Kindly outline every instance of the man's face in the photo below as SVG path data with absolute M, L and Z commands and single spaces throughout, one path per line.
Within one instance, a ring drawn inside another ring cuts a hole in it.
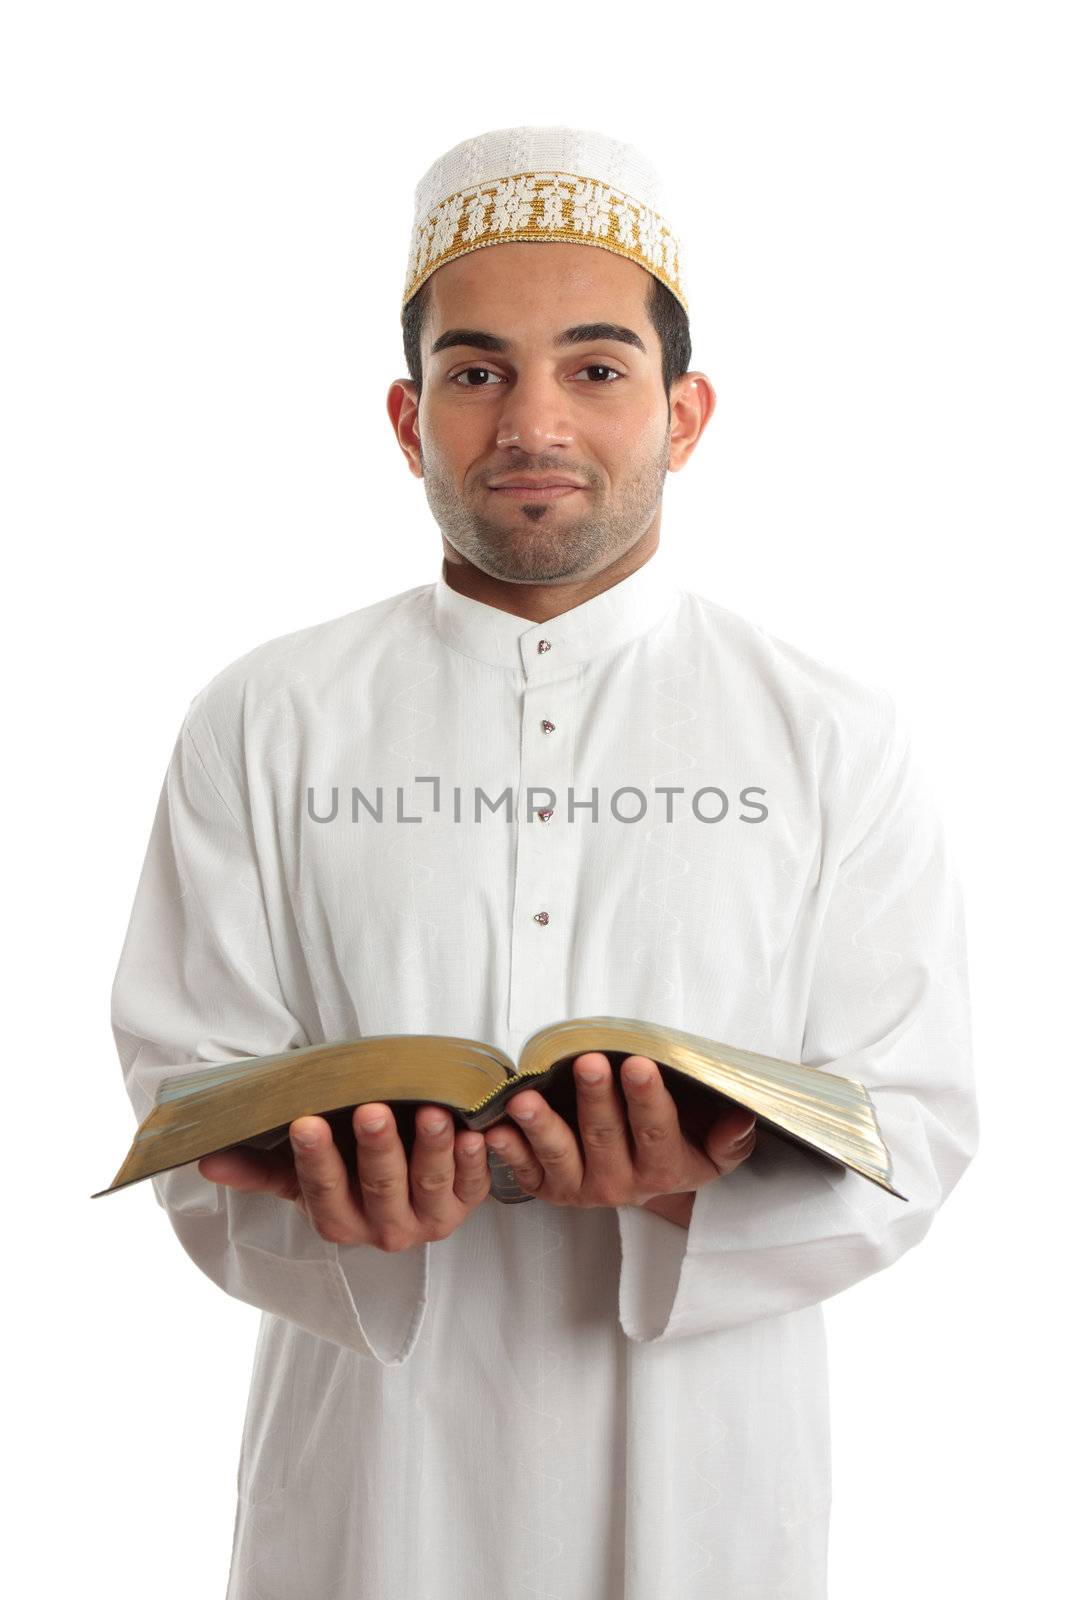
M 522 583 L 574 582 L 603 570 L 634 545 L 659 518 L 662 489 L 670 458 L 670 409 L 662 380 L 660 342 L 645 307 L 650 281 L 642 266 L 605 250 L 572 244 L 515 242 L 474 251 L 439 268 L 430 279 L 430 306 L 422 334 L 423 386 L 418 412 L 419 456 L 430 510 L 449 543 L 477 568 L 497 579 Z M 569 479 L 576 486 L 552 492 L 505 488 L 506 479 Z M 614 329 L 631 330 L 639 346 Z M 567 340 L 571 329 L 589 330 Z

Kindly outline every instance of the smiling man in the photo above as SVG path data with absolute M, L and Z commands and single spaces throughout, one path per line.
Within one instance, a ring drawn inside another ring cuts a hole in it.
M 436 579 L 261 646 L 227 667 L 192 700 L 170 763 L 114 986 L 113 1023 L 128 1090 L 140 1121 L 165 1077 L 198 1065 L 362 1035 L 429 1032 L 492 1041 L 516 1058 L 527 1035 L 548 1023 L 588 1014 L 642 1019 L 852 1076 L 868 1085 L 905 1202 L 731 1112 L 686 1130 L 655 1062 L 592 1052 L 574 1060 L 573 1114 L 528 1090 L 484 1139 L 427 1105 L 362 1104 L 340 1129 L 318 1115 L 297 1118 L 282 1149 L 234 1148 L 152 1180 L 182 1247 L 215 1283 L 263 1312 L 243 1439 L 228 1600 L 422 1600 L 550 1594 L 561 1600 L 824 1600 L 831 1473 L 823 1301 L 892 1263 L 922 1238 L 977 1148 L 962 913 L 942 830 L 887 692 L 860 683 L 683 586 L 660 548 L 665 477 L 688 463 L 716 404 L 708 378 L 692 369 L 680 251 L 655 173 L 635 148 L 589 130 L 495 130 L 447 151 L 419 183 L 401 319 L 409 374 L 388 389 L 388 414 L 408 469 L 422 481 L 444 554 Z M 676 546 L 708 530 L 670 528 Z
M 679 302 L 637 262 L 606 250 L 583 250 L 564 242 L 514 242 L 505 250 L 470 252 L 440 266 L 419 292 L 407 349 L 417 378 L 395 384 L 389 395 L 390 416 L 413 471 L 423 477 L 429 506 L 444 538 L 446 579 L 455 589 L 481 601 L 539 621 L 573 608 L 643 566 L 658 546 L 665 474 L 686 462 L 713 410 L 714 392 L 702 373 L 664 371 L 664 353 L 653 313 L 673 330 L 672 354 L 685 344 L 685 313 Z M 580 320 L 561 327 L 562 306 Z

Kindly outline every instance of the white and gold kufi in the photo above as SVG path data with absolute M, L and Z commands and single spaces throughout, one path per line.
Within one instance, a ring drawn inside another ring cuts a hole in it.
M 603 248 L 633 260 L 666 285 L 688 311 L 678 238 L 664 212 L 664 183 L 648 159 L 634 146 L 598 132 L 564 127 L 521 127 L 490 131 L 461 142 L 437 159 L 417 185 L 403 306 L 439 266 L 473 250 L 507 242 L 562 241 Z

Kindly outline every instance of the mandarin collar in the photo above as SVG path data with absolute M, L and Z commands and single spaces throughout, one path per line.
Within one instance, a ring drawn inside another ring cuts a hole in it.
M 667 613 L 681 592 L 677 576 L 659 545 L 643 565 L 611 587 L 546 622 L 536 622 L 466 596 L 450 586 L 441 573 L 431 593 L 433 623 L 445 643 L 458 652 L 492 665 L 551 675 L 632 641 L 655 626 Z

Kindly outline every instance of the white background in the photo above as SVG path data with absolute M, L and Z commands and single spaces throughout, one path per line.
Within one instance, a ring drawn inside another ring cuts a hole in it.
M 1062 1287 L 1063 831 L 1062 745 L 1064 318 L 1062 54 L 1052 6 L 916 3 L 647 7 L 630 17 L 591 6 L 391 8 L 361 23 L 353 5 L 52 3 L 7 7 L 0 46 L 5 627 L 8 1151 L 5 1461 L 15 1468 L 15 1517 L 4 1566 L 26 1559 L 19 1595 L 74 1594 L 92 1572 L 114 1597 L 222 1596 L 229 1557 L 240 1433 L 259 1313 L 219 1292 L 184 1256 L 147 1184 L 92 1203 L 124 1157 L 134 1126 L 109 1030 L 109 991 L 164 769 L 189 699 L 227 662 L 262 641 L 437 578 L 441 540 L 389 429 L 384 394 L 403 369 L 399 311 L 415 181 L 451 144 L 492 127 L 561 121 L 638 143 L 667 174 L 687 255 L 695 358 L 718 392 L 717 411 L 690 465 L 667 479 L 662 537 L 690 587 L 898 698 L 940 795 L 967 899 L 982 1140 L 978 1157 L 923 1243 L 894 1267 L 829 1302 L 834 1443 L 833 1600 L 1051 1593 L 1061 1572 L 1063 1391 L 1055 1299 Z

